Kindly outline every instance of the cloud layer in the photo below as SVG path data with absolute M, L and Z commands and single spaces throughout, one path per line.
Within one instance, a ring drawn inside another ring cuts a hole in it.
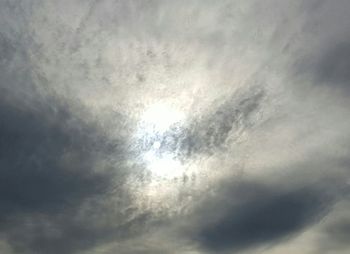
M 6 254 L 29 253 L 105 254 L 114 253 L 246 253 L 250 254 L 301 253 L 309 254 L 322 253 L 344 254 L 349 251 L 349 201 L 350 179 L 349 170 L 350 140 L 349 102 L 350 37 L 349 2 L 345 0 L 282 1 L 218 1 L 29 1 L 13 0 L 0 2 L 0 252 Z M 167 105 L 184 116 L 184 120 L 173 123 L 163 132 L 148 131 L 152 123 L 141 123 L 143 115 L 153 105 Z

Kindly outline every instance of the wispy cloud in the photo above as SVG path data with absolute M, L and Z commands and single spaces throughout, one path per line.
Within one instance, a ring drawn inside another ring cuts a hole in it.
M 188 253 L 307 253 L 346 253 L 349 249 L 349 165 L 350 144 L 349 95 L 350 62 L 349 17 L 350 3 L 345 0 L 322 0 L 281 2 L 276 0 L 222 1 L 28 1 L 15 0 L 0 2 L 0 252 L 6 254 L 29 253 Z M 149 107 L 165 104 L 183 116 L 183 120 L 173 122 L 165 131 L 148 133 L 143 137 L 140 122 Z M 178 174 L 166 174 L 149 169 L 158 159 L 162 167 L 177 166 Z M 152 150 L 155 155 L 146 161 L 144 154 Z

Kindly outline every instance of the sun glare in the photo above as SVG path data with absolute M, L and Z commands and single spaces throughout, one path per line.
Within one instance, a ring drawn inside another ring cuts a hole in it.
M 170 130 L 170 127 L 176 124 L 181 125 L 185 118 L 184 114 L 168 104 L 164 103 L 155 103 L 145 110 L 141 117 L 137 135 L 142 145 L 141 144 L 142 161 L 147 164 L 147 169 L 151 171 L 156 176 L 164 178 L 173 178 L 182 174 L 183 172 L 183 167 L 180 161 L 175 158 L 175 154 L 165 148 L 166 151 L 162 150 L 162 140 L 166 137 L 166 132 Z
M 144 113 L 141 120 L 146 126 L 147 127 L 152 128 L 152 131 L 154 132 L 163 133 L 173 124 L 181 122 L 184 118 L 184 114 L 181 112 L 176 110 L 169 105 L 164 103 L 158 103 L 149 107 Z
M 182 174 L 183 172 L 183 168 L 180 162 L 174 158 L 172 154 L 168 153 L 160 156 L 157 155 L 156 151 L 150 151 L 146 153 L 145 153 L 143 157 L 143 158 L 147 164 L 148 169 L 156 176 L 164 178 L 173 178 Z

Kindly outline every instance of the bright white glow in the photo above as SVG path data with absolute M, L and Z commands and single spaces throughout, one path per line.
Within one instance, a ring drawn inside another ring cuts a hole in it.
M 155 149 L 159 149 L 161 145 L 162 144 L 158 141 L 156 141 L 155 143 L 154 141 L 153 148 Z
M 166 178 L 168 179 L 173 178 L 182 174 L 183 172 L 183 167 L 179 161 L 174 158 L 172 154 L 164 154 L 160 156 L 156 155 L 153 151 L 149 151 L 144 155 L 144 159 L 148 165 L 148 169 L 156 176 Z
M 163 133 L 172 125 L 176 123 L 181 122 L 184 118 L 184 114 L 181 112 L 176 110 L 169 105 L 164 103 L 156 103 L 158 104 L 154 104 L 147 109 L 144 113 L 142 117 L 142 121 L 146 128 L 151 128 L 153 132 Z
M 142 159 L 147 164 L 147 168 L 156 176 L 166 178 L 173 178 L 182 174 L 183 172 L 183 165 L 175 158 L 173 153 L 169 152 L 160 151 L 162 145 L 160 140 L 164 137 L 165 133 L 172 125 L 181 123 L 184 119 L 184 114 L 180 111 L 176 110 L 168 104 L 164 103 L 156 103 L 147 108 L 141 117 L 140 123 L 137 136 L 144 143 L 151 142 L 151 146 L 142 147 L 147 150 L 143 152 Z

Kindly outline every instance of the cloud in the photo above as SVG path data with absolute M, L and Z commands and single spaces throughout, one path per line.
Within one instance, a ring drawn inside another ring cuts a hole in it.
M 74 249 L 73 244 L 54 244 L 62 241 L 66 242 L 74 232 L 81 237 L 92 233 L 84 232 L 86 227 L 88 231 L 89 226 L 74 222 L 69 222 L 71 216 L 62 215 L 77 210 L 88 200 L 99 197 L 103 198 L 111 186 L 111 173 L 107 171 L 98 171 L 94 170 L 95 161 L 99 155 L 103 140 L 99 135 L 96 130 L 79 121 L 68 109 L 51 99 L 49 104 L 34 105 L 35 110 L 27 108 L 17 99 L 8 101 L 2 96 L 0 114 L 0 155 L 0 183 L 1 197 L 0 212 L 1 230 L 8 233 L 7 237 L 14 246 L 21 246 L 25 249 L 29 248 L 42 253 L 48 253 L 44 250 L 49 242 L 52 250 L 56 248 L 55 253 L 59 253 L 59 249 L 64 248 L 66 253 Z M 50 236 L 49 230 L 57 232 L 58 236 Z M 57 218 L 64 216 L 68 221 L 61 221 Z
M 16 253 L 182 253 L 280 253 L 292 246 L 295 253 L 316 254 L 323 250 L 348 251 L 348 219 L 345 215 L 348 196 L 349 168 L 349 105 L 348 100 L 350 57 L 348 0 L 319 0 L 282 2 L 277 0 L 257 1 L 112 1 L 26 1 L 15 0 L 0 2 L 0 250 Z M 140 148 L 135 140 L 139 120 L 147 108 L 163 101 L 173 109 L 186 115 L 184 123 L 173 126 L 162 136 Z M 157 153 L 168 153 L 178 161 L 182 171 L 177 177 L 169 179 L 154 176 L 142 159 L 145 150 L 155 147 Z M 304 235 L 313 233 L 321 238 L 312 240 Z
M 45 112 L 28 112 L 24 109 L 16 109 L 14 105 L 1 105 L 0 115 L 2 122 L 0 129 L 1 137 L 1 152 L 2 156 L 1 165 L 1 197 L 2 201 L 1 208 L 2 213 L 13 213 L 15 209 L 21 211 L 47 209 L 57 209 L 69 202 L 75 203 L 75 199 L 79 200 L 94 193 L 103 192 L 108 183 L 108 178 L 91 171 L 93 147 L 94 143 L 89 138 L 88 130 L 80 130 L 73 127 L 64 126 L 70 119 L 69 113 L 59 108 L 59 112 L 54 112 L 49 109 Z
M 347 70 L 349 69 L 350 65 L 349 59 L 350 55 L 350 42 L 341 42 L 326 51 L 319 64 L 318 69 L 318 77 L 321 82 L 325 82 L 337 85 L 341 84 L 348 87 L 348 82 L 350 78 L 349 74 Z
M 319 188 L 307 187 L 291 190 L 287 190 L 277 186 L 270 187 L 259 184 L 241 182 L 236 184 L 232 183 L 232 187 L 224 193 L 218 194 L 219 201 L 214 201 L 208 206 L 201 207 L 205 215 L 199 226 L 200 229 L 196 238 L 200 243 L 202 247 L 212 253 L 243 250 L 247 248 L 255 247 L 260 244 L 271 244 L 290 237 L 316 222 L 326 214 L 331 204 L 330 197 Z M 204 210 L 209 209 L 209 213 Z
M 328 86 L 335 90 L 338 89 L 345 89 L 342 91 L 348 91 L 348 82 L 349 78 L 347 70 L 349 66 L 349 39 L 348 35 L 350 22 L 347 17 L 346 11 L 350 8 L 349 2 L 341 0 L 334 4 L 330 1 L 317 1 L 309 6 L 310 10 L 309 15 L 306 16 L 303 26 L 304 32 L 303 37 L 300 41 L 296 41 L 294 47 L 304 49 L 296 53 L 297 62 L 296 66 L 297 72 L 293 74 L 297 76 L 301 74 L 312 78 L 312 84 L 316 86 Z
M 137 211 L 132 205 L 128 191 L 124 185 L 126 177 L 132 170 L 125 171 L 125 159 L 129 151 L 125 145 L 126 140 L 120 140 L 120 137 L 108 137 L 106 133 L 81 104 L 58 96 L 50 89 L 45 90 L 36 84 L 30 74 L 31 67 L 25 53 L 21 52 L 21 47 L 17 48 L 13 47 L 8 54 L 13 54 L 13 59 L 6 59 L 2 72 L 0 102 L 0 222 L 0 236 L 15 253 L 76 253 L 110 241 L 120 240 L 140 234 L 149 220 L 148 211 Z M 17 72 L 10 70 L 14 65 Z M 122 113 L 117 115 L 123 121 Z
M 160 147 L 159 149 L 161 153 L 173 153 L 179 159 L 184 162 L 194 157 L 203 156 L 203 154 L 213 154 L 223 149 L 230 135 L 235 135 L 236 140 L 248 128 L 258 123 L 259 112 L 263 107 L 264 93 L 260 88 L 253 87 L 247 91 L 237 92 L 222 102 L 216 108 L 214 105 L 210 112 L 190 119 L 190 123 L 183 127 L 176 123 L 169 128 L 169 130 L 153 139 L 151 139 L 142 146 L 142 150 L 146 151 L 151 148 L 155 141 L 160 142 Z

